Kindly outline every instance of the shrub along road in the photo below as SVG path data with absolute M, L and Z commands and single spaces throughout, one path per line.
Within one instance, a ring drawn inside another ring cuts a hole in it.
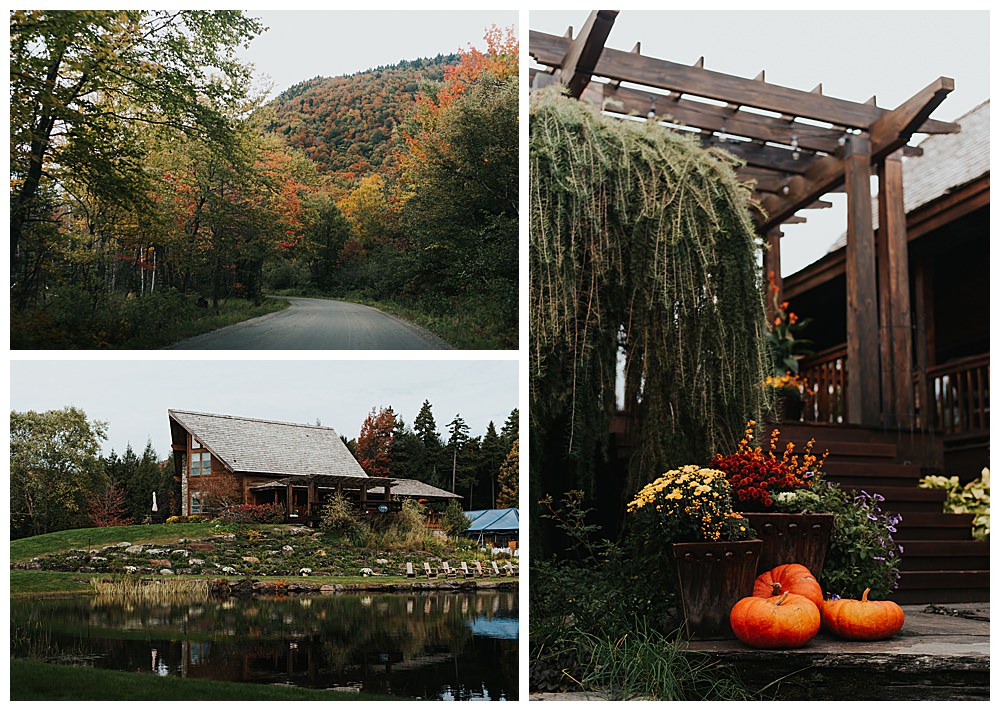
M 297 297 L 281 297 L 292 304 L 287 310 L 260 317 L 181 341 L 168 348 L 175 349 L 234 350 L 253 349 L 308 350 L 317 349 L 346 350 L 363 349 L 408 350 L 447 349 L 449 345 L 428 331 L 371 307 L 342 301 Z

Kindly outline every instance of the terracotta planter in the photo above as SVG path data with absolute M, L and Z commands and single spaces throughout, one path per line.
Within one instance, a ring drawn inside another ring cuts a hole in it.
M 821 580 L 830 535 L 834 521 L 834 515 L 829 513 L 806 514 L 800 513 L 743 513 L 763 544 L 759 560 L 758 573 L 786 563 L 798 563 L 807 567 L 817 580 Z
M 681 543 L 672 544 L 672 555 L 676 567 L 681 604 L 687 636 L 693 640 L 734 638 L 729 622 L 729 611 L 737 601 L 752 594 L 762 542 L 759 538 L 746 541 Z

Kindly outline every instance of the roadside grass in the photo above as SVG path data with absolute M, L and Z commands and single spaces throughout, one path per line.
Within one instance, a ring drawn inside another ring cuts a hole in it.
M 14 701 L 37 700 L 107 700 L 162 701 L 188 700 L 197 701 L 220 700 L 255 701 L 396 701 L 400 697 L 338 692 L 278 685 L 227 682 L 175 677 L 162 677 L 148 673 L 125 672 L 51 664 L 12 658 L 10 666 L 10 699 Z
M 234 298 L 220 300 L 217 306 L 197 308 L 195 295 L 168 291 L 135 299 L 121 294 L 93 294 L 79 289 L 68 288 L 58 290 L 44 303 L 11 313 L 11 349 L 158 349 L 190 337 L 287 308 L 290 303 L 282 299 L 264 299 L 259 305 L 247 300 Z
M 293 296 L 344 301 L 370 306 L 407 321 L 423 328 L 442 339 L 452 348 L 466 350 L 499 350 L 516 349 L 518 345 L 516 328 L 510 332 L 498 329 L 496 314 L 487 313 L 487 307 L 467 304 L 454 308 L 450 314 L 433 313 L 414 304 L 406 304 L 391 300 L 377 300 L 357 291 L 334 296 L 305 289 L 285 289 L 272 292 L 275 296 Z
M 147 333 L 128 340 L 114 347 L 125 349 L 156 349 L 171 345 L 179 341 L 231 325 L 286 309 L 291 305 L 288 301 L 281 299 L 264 299 L 260 304 L 238 299 L 221 299 L 217 308 L 208 308 L 194 317 L 178 322 L 171 328 L 155 333 Z

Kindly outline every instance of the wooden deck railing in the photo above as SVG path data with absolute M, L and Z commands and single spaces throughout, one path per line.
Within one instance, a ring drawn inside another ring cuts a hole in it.
M 926 381 L 928 410 L 926 425 L 944 435 L 967 434 L 981 434 L 989 432 L 989 399 L 990 381 L 989 354 L 987 353 L 948 362 L 928 369 Z
M 846 366 L 847 354 L 846 343 L 815 354 L 802 360 L 800 364 L 800 374 L 806 381 L 802 420 L 808 422 L 843 423 L 847 421 L 847 403 L 846 388 L 847 370 Z

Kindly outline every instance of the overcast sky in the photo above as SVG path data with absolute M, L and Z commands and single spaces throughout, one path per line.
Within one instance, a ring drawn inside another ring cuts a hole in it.
M 518 369 L 516 361 L 420 360 L 341 360 L 251 361 L 144 360 L 140 361 L 12 361 L 10 403 L 12 411 L 44 411 L 74 406 L 84 409 L 90 419 L 109 422 L 105 451 L 123 452 L 129 443 L 140 452 L 150 439 L 160 457 L 168 455 L 170 440 L 167 409 L 180 409 L 308 424 L 320 423 L 350 438 L 357 438 L 364 420 L 373 406 L 390 406 L 410 427 L 424 400 L 430 400 L 439 432 L 446 437 L 448 423 L 459 413 L 470 427 L 470 436 L 482 436 L 491 420 L 499 430 L 512 410 L 518 406 Z
M 269 11 L 248 10 L 247 14 L 261 19 L 268 30 L 258 37 L 240 56 L 254 64 L 258 75 L 273 83 L 273 96 L 297 83 L 318 76 L 339 76 L 401 61 L 452 53 L 470 46 L 485 49 L 484 32 L 492 25 L 517 27 L 517 12 L 510 10 L 484 11 L 392 11 L 311 11 L 307 10 Z
M 624 10 L 619 13 L 605 46 L 628 51 L 639 41 L 644 55 L 691 65 L 704 55 L 706 69 L 753 79 L 764 69 L 767 82 L 810 92 L 820 82 L 827 96 L 864 102 L 874 95 L 880 108 L 895 108 L 942 75 L 955 79 L 955 89 L 932 117 L 952 121 L 989 98 L 989 14 L 982 11 L 910 12 L 711 11 L 705 12 Z M 846 218 L 841 206 L 833 209 L 804 211 L 808 224 L 785 226 L 782 244 L 782 272 L 789 274 L 819 258 L 846 229 Z M 530 12 L 529 28 L 562 36 L 570 25 L 576 36 L 590 10 Z M 841 194 L 828 197 L 840 206 L 845 202 Z

